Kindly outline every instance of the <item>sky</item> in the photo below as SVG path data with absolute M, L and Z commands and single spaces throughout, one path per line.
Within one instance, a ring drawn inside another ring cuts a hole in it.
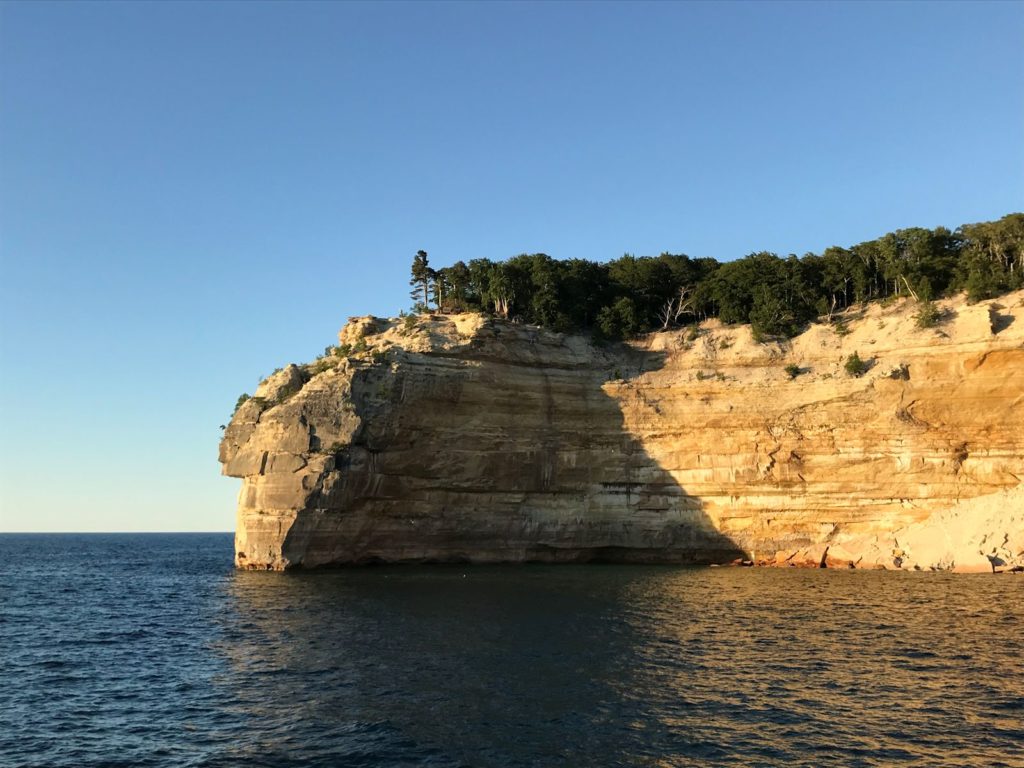
M 730 260 L 758 250 L 800 254 L 855 243 L 907 226 L 954 226 L 1024 210 L 1024 2 L 968 3 L 302 3 L 1 3 L 0 8 L 0 531 L 232 530 L 239 480 L 219 476 L 217 444 L 237 398 L 278 366 L 320 355 L 350 315 L 393 315 L 408 306 L 409 265 L 416 250 L 426 249 L 435 267 L 478 257 L 500 259 L 526 252 L 597 260 L 672 252 Z

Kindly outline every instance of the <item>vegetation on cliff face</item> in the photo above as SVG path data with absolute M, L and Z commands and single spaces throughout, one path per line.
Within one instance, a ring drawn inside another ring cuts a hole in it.
M 970 301 L 987 299 L 1024 286 L 1024 213 L 1011 213 L 997 221 L 963 225 L 955 230 L 915 228 L 902 229 L 848 248 L 830 247 L 821 254 L 782 257 L 763 251 L 732 262 L 664 253 L 656 257 L 625 256 L 604 264 L 578 258 L 560 262 L 544 254 L 520 255 L 502 262 L 478 258 L 439 269 L 429 268 L 425 251 L 418 252 L 413 263 L 411 284 L 417 308 L 426 310 L 429 298 L 441 312 L 484 311 L 561 331 L 589 330 L 599 337 L 620 338 L 715 316 L 727 324 L 750 322 L 756 337 L 794 335 L 809 321 L 822 315 L 831 321 L 833 313 L 858 303 L 908 295 L 924 302 L 966 290 Z

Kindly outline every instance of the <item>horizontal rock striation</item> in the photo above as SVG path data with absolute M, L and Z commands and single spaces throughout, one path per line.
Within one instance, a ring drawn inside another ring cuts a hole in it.
M 278 569 L 367 562 L 613 561 L 686 563 L 755 560 L 764 564 L 986 570 L 1024 565 L 1024 293 L 1018 292 L 992 304 L 943 303 L 943 321 L 934 328 L 917 328 L 910 302 L 846 313 L 843 326 L 815 325 L 794 340 L 755 344 L 747 327 L 706 322 L 698 328 L 660 332 L 626 345 L 594 346 L 586 339 L 468 314 L 395 320 L 356 317 L 341 331 L 339 353 L 307 366 L 289 366 L 268 378 L 235 413 L 220 445 L 224 474 L 242 478 L 235 553 L 238 567 Z M 854 351 L 869 365 L 863 376 L 848 375 L 843 365 Z

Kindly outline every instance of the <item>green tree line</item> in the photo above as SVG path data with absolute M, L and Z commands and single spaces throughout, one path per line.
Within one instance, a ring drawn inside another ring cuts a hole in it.
M 833 314 L 855 304 L 908 295 L 923 302 L 965 291 L 970 301 L 981 301 L 1024 286 L 1024 213 L 1011 213 L 996 221 L 962 225 L 955 230 L 915 228 L 902 229 L 848 248 L 834 246 L 799 258 L 760 251 L 730 262 L 665 253 L 652 258 L 627 255 L 604 264 L 584 259 L 556 260 L 545 254 L 524 254 L 502 261 L 475 259 L 434 270 L 429 265 L 427 253 L 419 250 L 413 262 L 411 285 L 416 309 L 424 310 L 431 306 L 442 312 L 480 311 L 564 331 L 590 331 L 599 337 L 618 339 L 716 316 L 725 323 L 750 323 L 757 337 L 794 335 L 812 319 Z

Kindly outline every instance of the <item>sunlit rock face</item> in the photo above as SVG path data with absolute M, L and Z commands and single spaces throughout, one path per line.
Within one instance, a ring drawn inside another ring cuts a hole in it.
M 845 334 L 821 324 L 786 342 L 754 343 L 747 327 L 705 323 L 699 328 L 660 332 L 628 345 L 593 346 L 585 339 L 471 315 L 421 317 L 415 321 L 354 318 L 339 334 L 345 354 L 275 373 L 239 408 L 225 432 L 220 454 L 225 474 L 241 478 L 235 560 L 239 567 L 276 569 L 367 562 L 611 561 L 701 563 L 748 559 L 775 565 L 993 570 L 1024 563 L 1024 292 L 989 303 L 946 302 L 944 322 L 931 329 L 916 328 L 910 302 L 847 313 Z M 871 366 L 859 377 L 848 375 L 843 364 L 854 351 Z

